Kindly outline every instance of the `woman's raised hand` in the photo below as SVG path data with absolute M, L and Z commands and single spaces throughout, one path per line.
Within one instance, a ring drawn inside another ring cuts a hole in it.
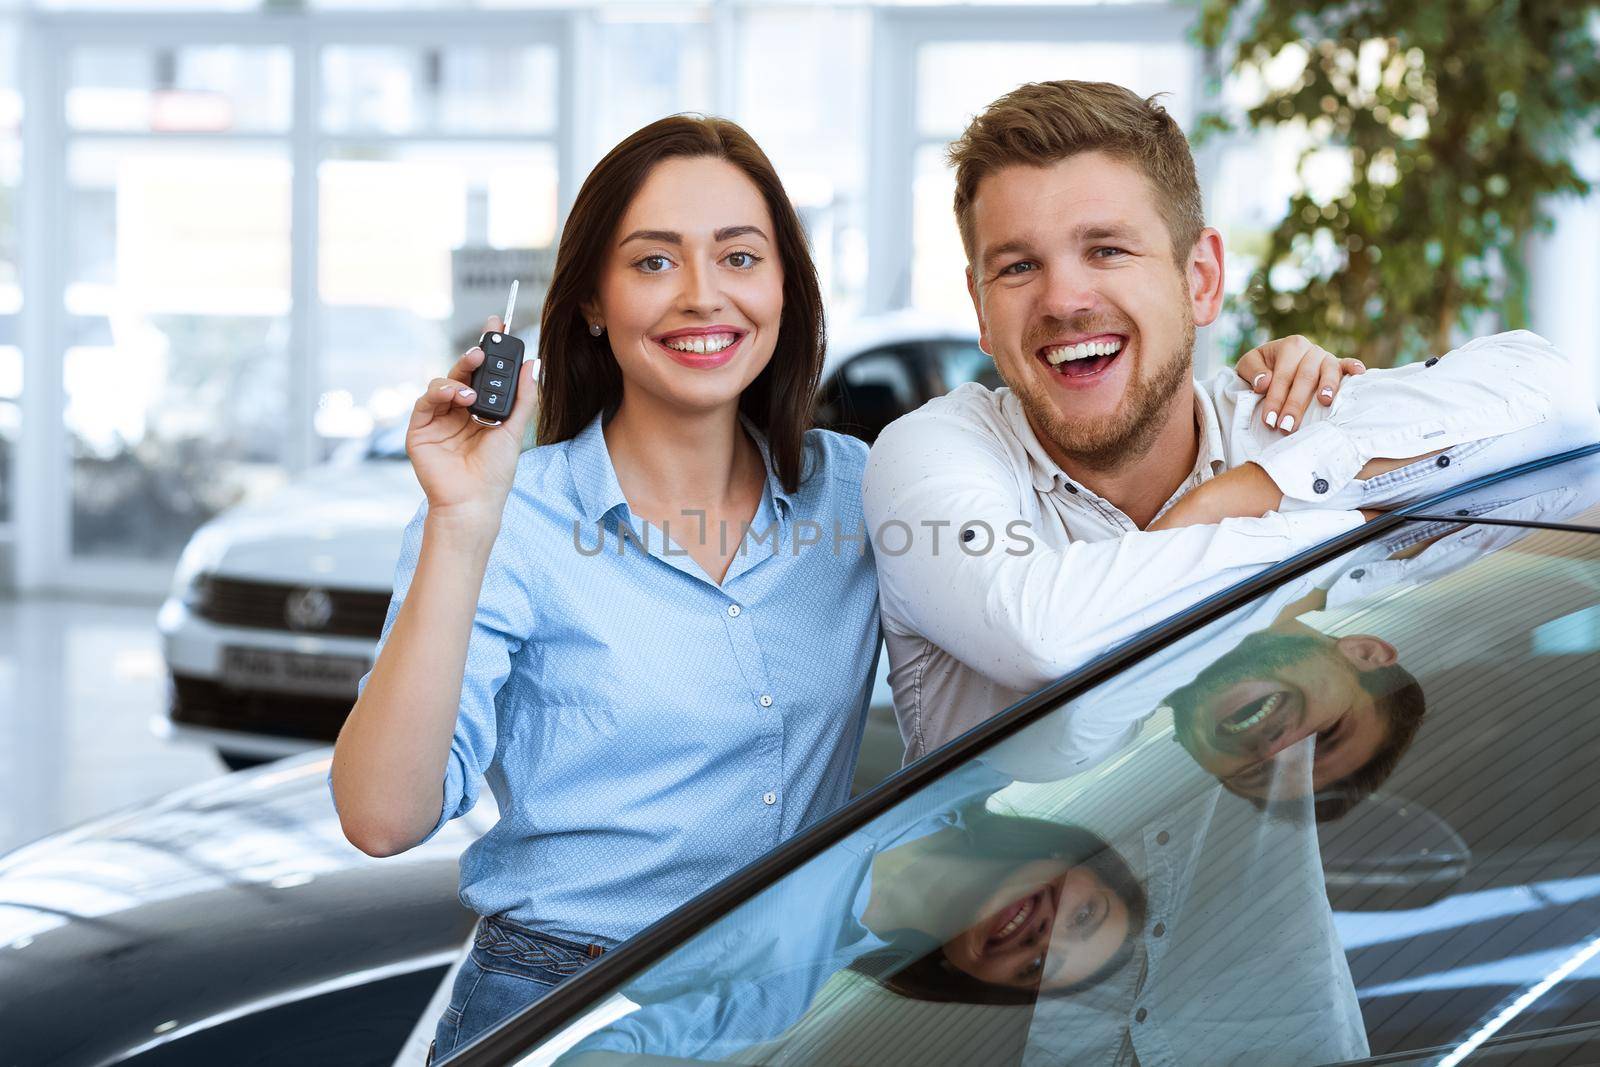
M 483 351 L 474 345 L 451 368 L 447 377 L 434 379 L 414 405 L 406 434 L 406 451 L 429 502 L 429 516 L 455 519 L 496 529 L 513 480 L 526 426 L 536 405 L 537 376 L 536 359 L 524 359 L 512 412 L 499 426 L 485 426 L 473 420 L 467 411 L 477 397 L 471 387 L 471 377 L 484 359 Z M 490 316 L 484 329 L 493 333 L 504 329 L 499 316 Z

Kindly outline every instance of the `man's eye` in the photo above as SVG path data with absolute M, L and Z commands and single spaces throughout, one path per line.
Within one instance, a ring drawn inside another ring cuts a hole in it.
M 725 257 L 725 261 L 737 269 L 748 269 L 753 267 L 760 261 L 759 257 L 750 252 L 736 251 Z
M 646 273 L 659 273 L 665 270 L 670 265 L 670 261 L 665 257 L 660 255 L 651 255 L 642 258 L 634 265 Z
M 1036 267 L 1031 261 L 1019 261 L 1019 262 L 1011 264 L 1001 269 L 998 274 L 1002 276 L 1009 275 L 1016 275 L 1030 271 Z
M 1114 256 L 1123 255 L 1127 254 L 1125 250 L 1121 248 L 1112 246 L 1101 246 L 1095 248 L 1090 255 L 1095 258 L 1110 258 Z

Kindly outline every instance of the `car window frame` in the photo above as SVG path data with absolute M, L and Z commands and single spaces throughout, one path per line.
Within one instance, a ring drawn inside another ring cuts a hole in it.
M 591 1006 L 732 910 L 889 809 L 1069 701 L 1257 597 L 1365 543 L 1410 524 L 1444 520 L 1467 526 L 1481 523 L 1472 516 L 1440 516 L 1432 511 L 1444 502 L 1523 475 L 1600 454 L 1600 442 L 1528 462 L 1486 475 L 1387 513 L 1265 569 L 1140 632 L 1097 659 L 1032 694 L 906 767 L 744 868 L 696 896 L 457 1052 L 446 1061 L 453 1065 L 499 1064 L 522 1055 L 572 1021 L 580 1009 Z M 1600 536 L 1600 527 L 1576 527 L 1583 532 Z

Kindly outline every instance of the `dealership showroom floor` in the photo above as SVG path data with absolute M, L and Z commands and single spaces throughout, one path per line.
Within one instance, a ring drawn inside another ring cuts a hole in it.
M 0 598 L 0 706 L 11 710 L 0 718 L 0 853 L 81 821 L 226 772 L 218 757 L 209 748 L 163 739 L 151 727 L 163 708 L 166 686 L 155 619 L 156 602 L 106 602 L 44 597 Z

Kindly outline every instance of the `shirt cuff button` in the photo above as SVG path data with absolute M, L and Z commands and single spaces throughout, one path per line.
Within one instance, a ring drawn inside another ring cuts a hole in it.
M 1439 356 L 1434 356 L 1427 359 L 1424 364 L 1425 367 L 1431 367 L 1439 362 Z
M 1437 457 L 1436 462 L 1437 467 L 1444 468 L 1450 466 L 1451 460 L 1450 455 L 1441 455 Z
M 1321 478 L 1316 478 L 1312 486 L 1314 492 L 1319 495 L 1325 494 L 1329 491 L 1330 485 L 1327 479 Z

